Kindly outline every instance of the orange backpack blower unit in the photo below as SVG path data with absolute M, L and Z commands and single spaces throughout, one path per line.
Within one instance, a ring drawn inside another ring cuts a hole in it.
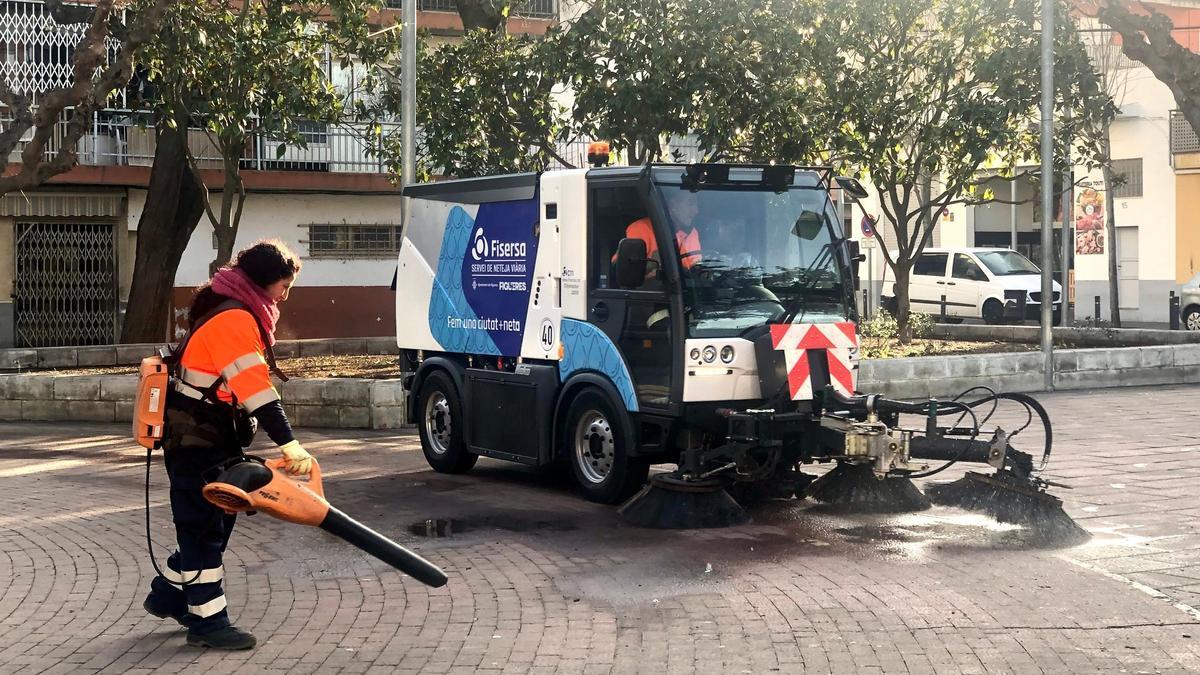
M 448 579 L 442 570 L 418 555 L 351 518 L 328 503 L 324 498 L 320 469 L 317 460 L 313 460 L 309 481 L 304 483 L 294 480 L 281 471 L 286 461 L 281 459 L 265 461 L 256 457 L 248 457 L 226 468 L 201 490 L 208 501 L 229 513 L 261 511 L 281 520 L 321 528 L 429 586 L 442 587 Z

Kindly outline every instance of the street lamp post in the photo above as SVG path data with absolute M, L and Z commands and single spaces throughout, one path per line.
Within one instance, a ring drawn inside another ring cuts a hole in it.
M 402 167 L 401 186 L 406 186 L 414 182 L 416 161 L 415 144 L 416 90 L 416 10 L 417 0 L 403 0 L 402 61 Z M 410 214 L 410 199 L 405 196 L 402 200 L 402 233 L 406 232 Z
M 1053 162 L 1053 107 L 1054 101 L 1053 78 L 1054 53 L 1053 46 L 1055 1 L 1051 0 L 1042 0 L 1041 71 L 1042 96 L 1041 101 L 1041 264 L 1041 345 L 1044 358 L 1045 389 L 1050 390 L 1054 389 L 1052 289 L 1053 267 Z

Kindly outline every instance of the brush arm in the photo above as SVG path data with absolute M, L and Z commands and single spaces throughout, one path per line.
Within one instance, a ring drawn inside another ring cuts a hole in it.
M 353 519 L 331 505 L 329 511 L 320 528 L 338 537 L 416 579 L 432 587 L 440 587 L 446 584 L 447 578 L 443 571 L 420 556 Z

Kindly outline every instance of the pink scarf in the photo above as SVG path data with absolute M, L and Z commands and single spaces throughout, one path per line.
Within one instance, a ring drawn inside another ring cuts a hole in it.
M 266 333 L 270 346 L 275 344 L 275 331 L 280 312 L 275 301 L 270 298 L 264 290 L 250 279 L 246 273 L 237 268 L 226 267 L 218 271 L 212 279 L 211 286 L 214 292 L 245 304 L 257 319 Z

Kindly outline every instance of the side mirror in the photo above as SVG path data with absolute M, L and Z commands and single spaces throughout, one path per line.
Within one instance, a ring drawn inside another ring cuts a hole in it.
M 616 259 L 614 266 L 614 275 L 619 286 L 623 288 L 636 288 L 644 285 L 647 266 L 647 246 L 644 240 L 636 238 L 623 238 L 618 245 Z
M 868 197 L 869 193 L 858 180 L 852 177 L 840 176 L 835 179 L 840 188 L 854 201 L 859 201 Z
M 850 262 L 851 269 L 853 277 L 852 283 L 855 290 L 858 290 L 860 285 L 860 263 L 865 260 L 865 255 L 862 254 L 860 248 L 860 241 L 848 239 L 844 242 L 846 242 L 848 258 Z

